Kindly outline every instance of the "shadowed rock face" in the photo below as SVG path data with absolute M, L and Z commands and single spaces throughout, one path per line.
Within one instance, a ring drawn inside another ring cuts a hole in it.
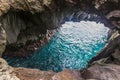
M 54 30 L 48 30 L 46 27 L 45 23 L 43 22 L 42 21 L 38 14 L 33 15 L 28 13 L 23 13 L 22 15 L 22 12 L 18 13 L 14 12 L 9 12 L 5 18 L 4 17 L 2 22 L 4 27 L 4 28 L 7 32 L 6 31 L 8 44 L 6 47 L 5 53 L 7 53 L 4 55 L 15 56 L 24 57 L 36 50 L 40 47 L 42 46 L 49 41 L 54 32 Z M 16 27 L 17 25 L 17 29 Z
M 5 55 L 18 56 L 27 56 L 29 52 L 30 53 L 34 51 L 38 48 L 42 46 L 49 41 L 53 34 L 55 29 L 61 26 L 61 24 L 67 21 L 74 20 L 72 21 L 90 20 L 98 22 L 101 22 L 105 24 L 105 26 L 109 27 L 111 30 L 109 34 L 109 43 L 96 57 L 92 59 L 90 64 L 94 62 L 94 64 L 96 65 L 91 65 L 88 69 L 84 70 L 80 73 L 79 72 L 79 71 L 66 70 L 59 73 L 49 72 L 44 72 L 39 70 L 20 68 L 14 69 L 14 73 L 18 76 L 13 79 L 14 80 L 26 80 L 75 80 L 73 79 L 80 80 L 90 79 L 97 80 L 119 80 L 120 78 L 119 69 L 120 71 L 120 65 L 119 67 L 120 62 L 119 58 L 120 48 L 120 38 L 119 34 L 120 30 L 120 1 L 118 0 L 0 0 L 0 25 L 0 37 L 0 55 L 4 50 L 6 45 Z M 4 73 L 8 76 L 6 80 L 11 80 L 12 76 L 10 72 Z M 0 80 L 4 80 L 4 76 L 2 73 L 2 76 L 0 76 Z M 103 64 L 103 62 L 106 63 L 110 63 L 108 64 Z M 93 61 L 98 60 L 100 61 L 95 62 Z M 2 71 L 0 69 L 0 75 Z M 100 60 L 101 58 L 105 58 L 101 60 Z M 38 77 L 32 77 L 34 76 L 32 75 L 36 76 Z M 96 63 L 100 63 L 101 64 L 96 64 Z M 2 65 L 0 62 L 0 66 Z M 1 69 L 3 69 L 3 65 L 2 67 Z
M 50 32 L 51 33 L 52 32 L 48 30 L 55 29 L 61 26 L 61 24 L 67 21 L 73 20 L 74 21 L 88 20 L 92 21 L 101 22 L 105 24 L 105 26 L 106 26 L 113 30 L 114 29 L 119 30 L 119 21 L 120 13 L 119 15 L 120 10 L 119 5 L 119 0 L 111 0 L 109 1 L 103 0 L 60 0 L 17 0 L 0 0 L 1 4 L 0 5 L 0 15 L 4 15 L 2 16 L 1 17 L 1 23 L 6 32 L 7 36 L 7 45 L 5 53 L 9 53 L 7 54 L 18 56 L 14 54 L 17 54 L 22 56 L 26 56 L 26 53 L 31 53 L 36 50 L 35 48 L 37 43 L 37 48 L 41 46 L 46 42 L 44 38 L 49 38 L 45 35 L 52 35 L 48 33 Z
M 1 57 L 3 52 L 4 52 L 6 44 L 6 34 L 5 30 L 1 27 L 0 26 L 0 55 Z M 1 23 L 0 25 L 1 26 Z

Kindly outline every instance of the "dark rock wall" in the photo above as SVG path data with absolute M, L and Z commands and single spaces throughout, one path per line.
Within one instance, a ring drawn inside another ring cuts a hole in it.
M 120 37 L 119 32 L 120 34 L 120 0 L 0 0 L 0 31 L 0 54 L 1 56 L 3 52 L 8 54 L 4 55 L 25 57 L 26 56 L 30 53 L 36 50 L 43 45 L 48 42 L 54 33 L 55 29 L 61 26 L 61 24 L 67 21 L 74 20 L 72 21 L 88 20 L 92 21 L 101 22 L 105 24 L 105 26 L 110 28 L 111 30 L 109 31 L 108 38 L 108 45 L 106 45 L 104 49 L 101 51 L 90 61 L 89 68 L 84 70 L 84 69 L 80 71 L 74 70 L 65 70 L 61 72 L 57 73 L 55 73 L 51 71 L 41 71 L 36 69 L 14 68 L 9 67 L 7 63 L 2 59 L 0 59 L 0 80 L 53 80 L 75 80 L 73 79 L 80 80 L 119 80 L 120 78 L 120 73 L 119 75 L 120 67 Z M 6 46 L 6 51 L 5 49 Z
M 2 16 L 1 17 L 1 23 L 6 32 L 7 36 L 7 42 L 8 46 L 12 46 L 13 47 L 15 51 L 20 50 L 17 48 L 23 47 L 23 49 L 27 42 L 28 43 L 32 43 L 31 41 L 35 42 L 36 40 L 40 40 L 40 38 L 46 35 L 47 30 L 54 29 L 55 29 L 61 26 L 61 24 L 67 21 L 74 20 L 72 21 L 88 20 L 92 20 L 97 22 L 101 22 L 105 24 L 105 26 L 109 27 L 110 29 L 114 30 L 114 29 L 119 31 L 120 21 L 120 6 L 119 8 L 120 1 L 118 0 L 56 0 L 58 1 L 54 0 L 0 0 L 1 4 L 0 5 L 0 15 L 4 15 Z M 108 51 L 108 52 L 112 53 L 113 51 L 112 52 Z M 10 48 L 12 51 L 11 47 Z
M 119 30 L 120 24 L 120 9 L 119 4 L 120 6 L 120 1 L 118 0 L 0 0 L 0 14 L 1 16 L 0 21 L 2 25 L 3 30 L 5 30 L 7 35 L 7 45 L 6 50 L 5 52 L 9 53 L 11 49 L 13 51 L 10 53 L 14 53 L 15 51 L 15 54 L 20 52 L 20 54 L 24 52 L 25 53 L 30 52 L 25 49 L 32 51 L 36 50 L 36 47 L 34 50 L 34 43 L 38 42 L 39 44 L 38 46 L 44 43 L 46 43 L 46 38 L 45 40 L 47 34 L 49 35 L 51 34 L 47 33 L 50 30 L 55 29 L 61 26 L 61 24 L 65 22 L 66 21 L 72 20 L 74 21 L 87 20 L 91 20 L 104 23 L 107 28 L 108 26 L 111 30 L 115 30 L 118 34 L 119 35 L 120 28 Z M 112 35 L 110 36 L 112 36 L 110 40 L 109 39 L 109 44 L 100 52 L 100 56 L 102 57 L 99 57 L 99 53 L 93 60 L 94 62 L 94 60 L 102 58 L 103 57 L 107 57 L 113 53 L 114 53 L 116 48 L 118 47 L 119 41 L 119 36 L 115 37 L 112 37 L 116 34 Z M 32 47 L 32 49 L 29 48 L 29 45 L 33 46 Z M 1 36 L 3 36 L 2 33 Z M 40 41 L 41 39 L 42 41 L 42 42 Z

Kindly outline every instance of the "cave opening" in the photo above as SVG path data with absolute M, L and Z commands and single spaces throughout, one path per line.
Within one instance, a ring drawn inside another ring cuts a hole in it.
M 48 79 L 61 80 L 87 80 L 92 79 L 105 80 L 109 80 L 120 79 L 119 73 L 120 67 L 120 9 L 120 0 L 0 0 L 0 58 L 0 75 L 1 73 L 0 79 L 4 79 L 8 80 L 12 79 L 19 80 L 31 80 L 29 79 L 36 80 Z
M 10 65 L 14 66 L 15 67 L 22 67 L 33 68 L 37 68 L 41 70 L 52 70 L 57 72 L 61 71 L 65 69 L 79 69 L 86 68 L 88 64 L 88 61 L 91 59 L 100 51 L 107 45 L 107 40 L 109 28 L 105 27 L 103 23 L 98 23 L 94 21 L 83 21 L 75 22 L 71 21 L 67 21 L 61 25 L 63 26 L 58 29 L 57 30 L 55 34 L 49 42 L 37 51 L 35 53 L 37 54 L 32 54 L 32 56 L 31 57 L 23 58 L 13 58 L 7 57 L 6 59 Z

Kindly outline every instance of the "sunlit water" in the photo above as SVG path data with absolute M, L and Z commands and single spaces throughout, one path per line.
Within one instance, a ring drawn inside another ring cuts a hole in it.
M 33 55 L 27 59 L 17 59 L 7 58 L 8 61 L 10 65 L 15 66 L 19 66 L 31 68 L 38 68 L 42 70 L 49 70 L 60 71 L 67 68 L 72 69 L 79 69 L 87 67 L 87 63 L 90 59 L 96 55 L 96 53 L 100 51 L 105 45 L 107 40 L 107 36 L 108 28 L 107 28 L 102 24 L 98 23 L 98 24 L 94 22 L 88 22 L 82 21 L 80 22 L 67 22 L 64 24 L 63 24 L 61 28 L 57 30 L 57 31 L 49 43 L 47 44 Z

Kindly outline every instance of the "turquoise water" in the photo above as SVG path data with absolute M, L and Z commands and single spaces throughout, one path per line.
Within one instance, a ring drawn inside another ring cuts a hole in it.
M 53 37 L 52 37 L 51 41 L 42 48 L 35 53 L 37 54 L 31 55 L 33 56 L 26 59 L 15 59 L 7 58 L 8 61 L 10 65 L 14 66 L 18 66 L 32 68 L 38 68 L 42 70 L 49 70 L 60 71 L 67 68 L 72 69 L 81 69 L 87 67 L 87 63 L 90 59 L 96 55 L 96 53 L 100 51 L 105 45 L 107 40 L 107 36 L 108 28 L 104 27 L 104 25 L 99 23 L 98 24 L 94 22 L 88 22 L 90 21 L 84 22 L 86 21 L 83 21 L 79 22 L 66 22 L 65 25 L 64 23 L 60 29 L 59 28 Z

